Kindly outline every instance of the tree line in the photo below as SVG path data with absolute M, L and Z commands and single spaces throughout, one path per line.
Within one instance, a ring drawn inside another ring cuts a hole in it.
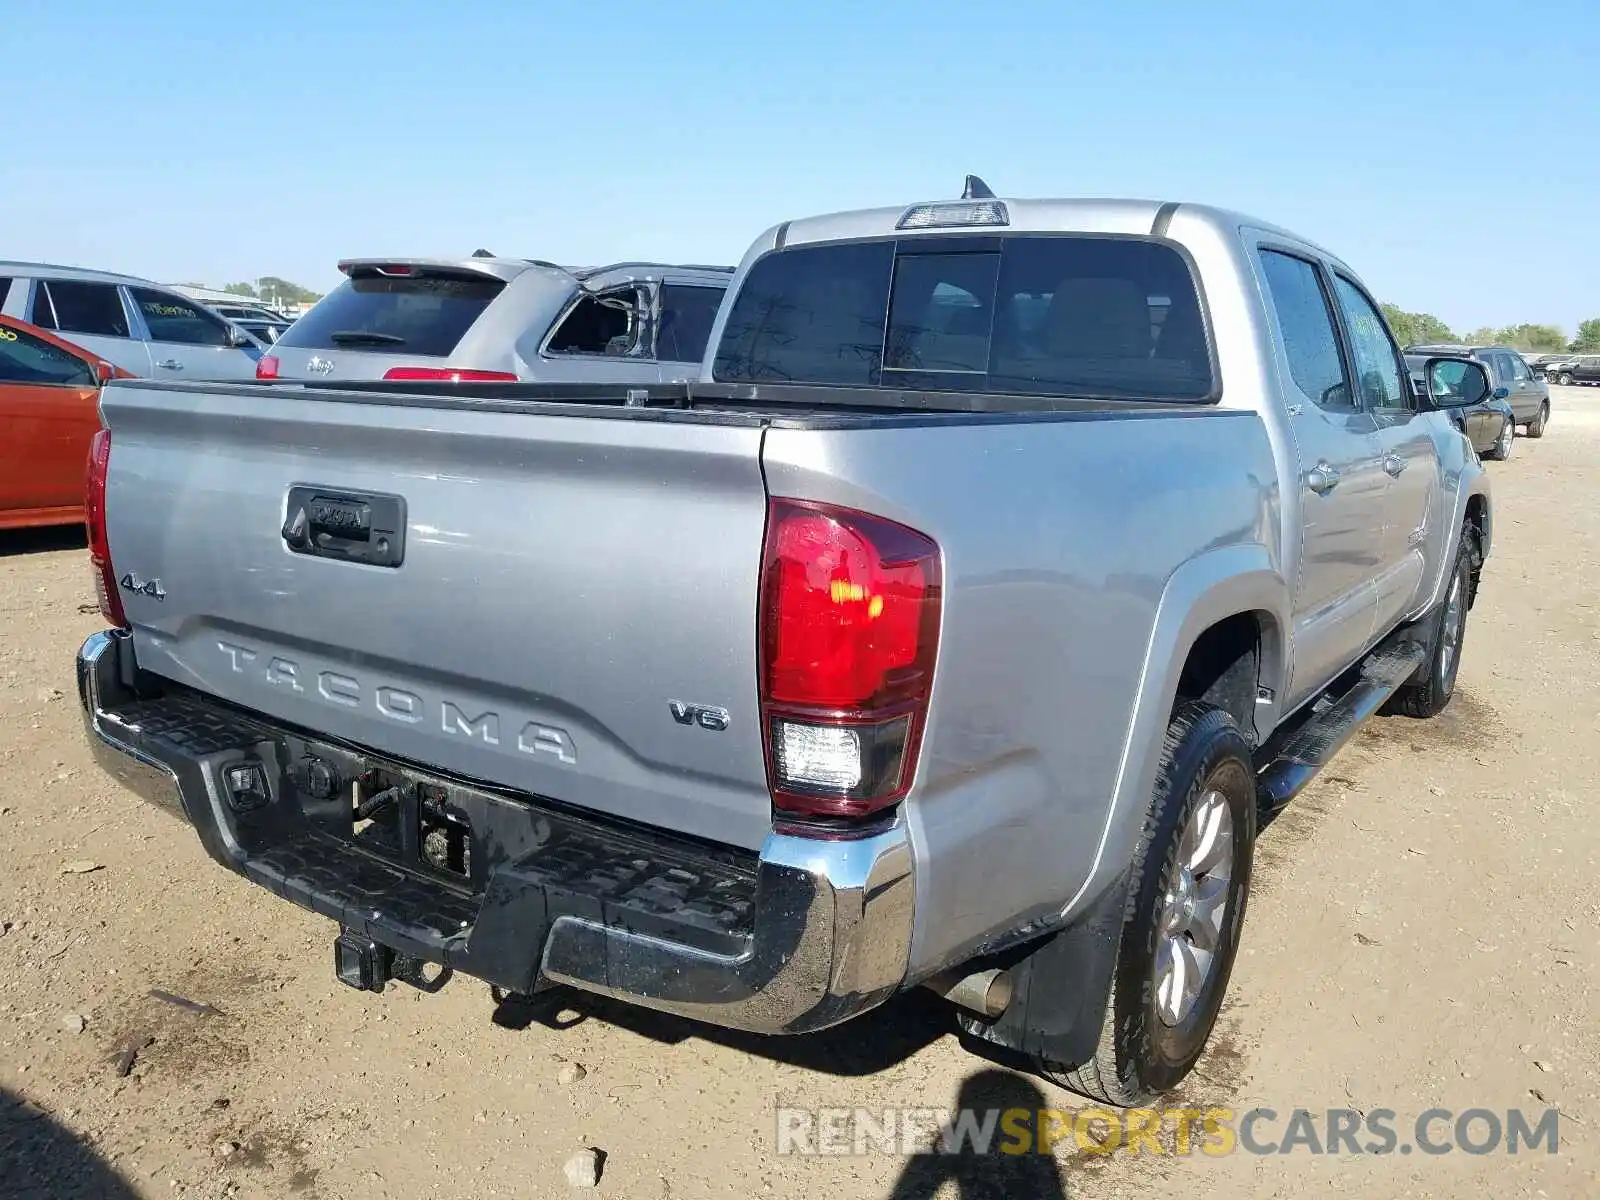
M 1579 323 L 1576 337 L 1569 339 L 1564 331 L 1556 325 L 1526 323 L 1498 328 L 1481 327 L 1458 337 L 1445 322 L 1431 314 L 1407 312 L 1392 304 L 1382 304 L 1381 308 L 1395 335 L 1402 345 L 1445 343 L 1506 346 L 1529 353 L 1552 353 L 1571 352 L 1600 353 L 1600 316 Z
M 240 282 L 228 284 L 222 291 L 235 295 L 262 300 L 270 303 L 308 305 L 313 304 L 322 298 L 321 294 L 281 278 L 268 276 L 252 282 Z

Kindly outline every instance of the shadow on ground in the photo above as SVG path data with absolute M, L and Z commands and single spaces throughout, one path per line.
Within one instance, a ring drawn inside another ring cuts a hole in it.
M 1034 1143 L 1023 1146 L 1019 1139 L 1007 1137 L 1007 1120 L 1001 1115 L 995 1122 L 996 1139 L 986 1147 L 976 1147 L 964 1139 L 958 1146 L 932 1148 L 909 1157 L 887 1200 L 929 1200 L 941 1191 L 961 1200 L 1064 1200 L 1068 1196 L 1061 1164 L 1050 1152 L 1040 1153 Z M 1052 1107 L 1042 1092 L 1029 1078 L 994 1068 L 979 1071 L 962 1081 L 951 1118 L 966 1110 L 981 1128 L 988 1113 L 1004 1114 L 1018 1109 L 1026 1113 L 1025 1123 L 1013 1126 L 1035 1129 L 1040 1111 Z M 1022 1152 L 1006 1153 L 1006 1145 Z M 946 1185 L 954 1183 L 953 1193 Z
M 60 1200 L 67 1197 L 93 1197 L 97 1200 L 131 1200 L 137 1193 L 83 1141 L 35 1105 L 4 1089 L 0 1089 L 0 1194 L 15 1200 Z
M 755 1055 L 829 1075 L 852 1077 L 871 1075 L 898 1064 L 957 1028 L 952 1008 L 939 997 L 919 989 L 904 993 L 842 1026 L 798 1037 L 770 1037 L 714 1027 L 566 988 L 555 988 L 532 997 L 510 996 L 496 1007 L 493 1022 L 503 1027 L 519 1030 L 535 1023 L 560 1030 L 591 1018 L 670 1045 L 696 1037 Z
M 85 528 L 81 523 L 63 526 L 29 529 L 0 531 L 0 558 L 85 548 L 86 544 Z

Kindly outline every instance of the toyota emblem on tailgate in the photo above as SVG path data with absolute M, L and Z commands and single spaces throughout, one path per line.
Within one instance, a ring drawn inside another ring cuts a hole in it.
M 314 374 L 323 375 L 331 373 L 335 365 L 333 361 L 319 356 L 313 356 L 306 362 L 306 370 Z

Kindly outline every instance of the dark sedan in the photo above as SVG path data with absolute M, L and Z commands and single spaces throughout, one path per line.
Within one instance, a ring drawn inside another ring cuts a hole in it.
M 1504 386 L 1496 386 L 1487 399 L 1474 406 L 1445 409 L 1450 418 L 1466 435 L 1478 453 L 1487 459 L 1502 460 L 1510 457 L 1515 439 L 1515 417 Z M 1414 387 L 1424 394 L 1426 386 L 1422 372 L 1429 355 L 1406 354 L 1405 359 Z

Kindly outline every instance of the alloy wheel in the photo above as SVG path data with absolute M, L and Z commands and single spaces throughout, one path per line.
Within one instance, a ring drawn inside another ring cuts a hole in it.
M 1179 842 L 1175 875 L 1165 894 L 1159 918 L 1155 979 L 1156 1005 L 1161 1021 L 1171 1027 L 1182 1023 L 1194 1009 L 1215 967 L 1221 945 L 1234 864 L 1234 821 L 1228 799 L 1217 789 L 1205 791 L 1187 822 Z

